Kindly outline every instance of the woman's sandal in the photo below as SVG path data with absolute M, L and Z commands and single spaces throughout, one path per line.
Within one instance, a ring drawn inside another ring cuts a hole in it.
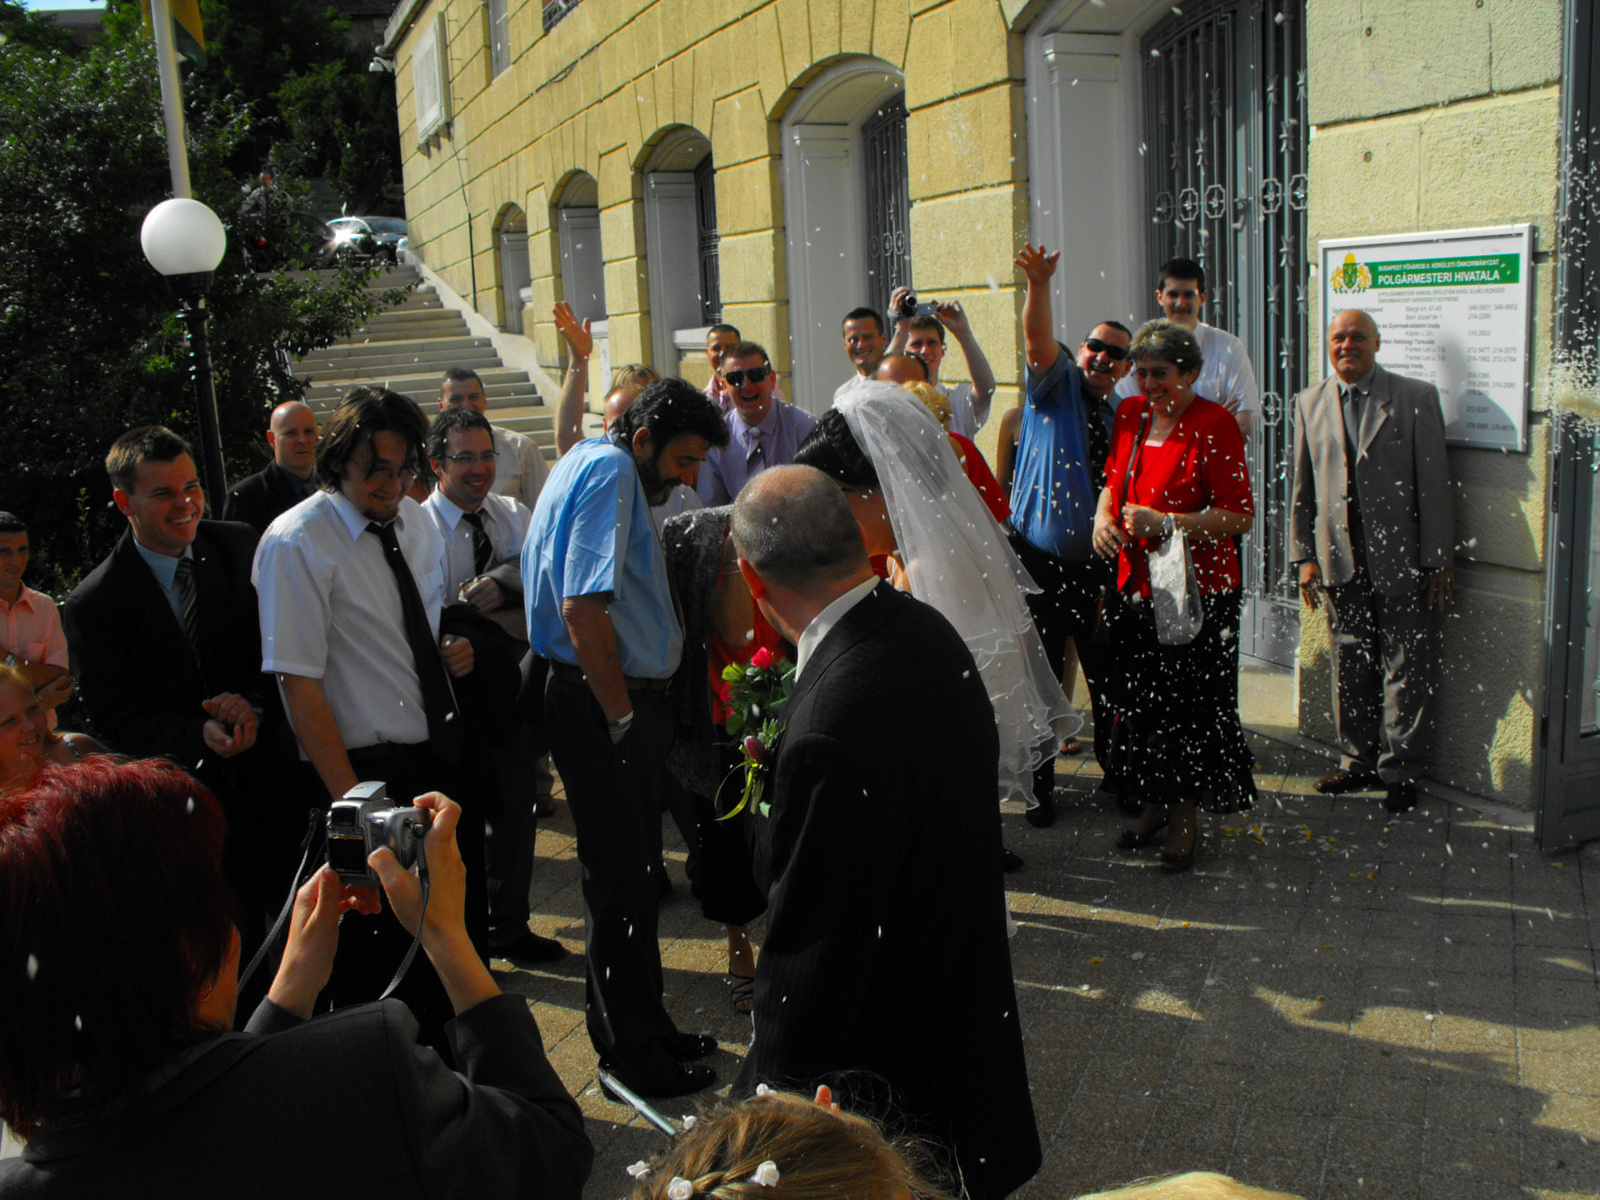
M 724 977 L 724 981 L 730 988 L 730 998 L 735 1011 L 748 1016 L 753 1012 L 755 979 L 753 977 L 730 974 Z
M 1118 838 L 1115 844 L 1118 849 L 1128 850 L 1141 848 L 1149 844 L 1157 833 L 1168 824 L 1168 816 L 1164 807 L 1159 808 L 1154 805 L 1147 805 L 1136 826 L 1123 832 Z

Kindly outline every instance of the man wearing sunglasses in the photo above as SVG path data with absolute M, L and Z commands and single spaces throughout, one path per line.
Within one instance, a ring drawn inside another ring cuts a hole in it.
M 814 424 L 813 416 L 774 395 L 777 379 L 765 350 L 759 344 L 740 340 L 722 355 L 718 375 L 730 406 L 725 417 L 730 436 L 729 445 L 711 450 L 698 475 L 697 492 L 707 506 L 730 504 L 747 481 L 772 466 L 792 463 L 799 446 Z
M 1112 710 L 1107 692 L 1113 667 L 1093 638 L 1101 590 L 1115 580 L 1113 566 L 1093 553 L 1093 516 L 1103 484 L 1113 413 L 1110 401 L 1117 383 L 1129 372 L 1130 330 L 1114 320 L 1098 323 L 1080 345 L 1075 360 L 1055 336 L 1048 290 L 1060 255 L 1026 243 L 1016 262 L 1028 280 L 1023 314 L 1026 358 L 1026 392 L 1019 431 L 1011 499 L 1014 548 L 1042 592 L 1028 597 L 1029 607 L 1052 667 L 1061 676 L 1067 637 L 1073 638 L 1093 702 L 1096 757 L 1106 771 L 1105 791 L 1120 794 L 1121 784 L 1110 762 Z M 1034 791 L 1039 804 L 1025 815 L 1032 825 L 1047 826 L 1054 822 L 1054 757 L 1035 772 Z
M 1196 394 L 1224 406 L 1233 413 L 1242 433 L 1248 438 L 1261 411 L 1259 387 L 1244 343 L 1234 335 L 1199 320 L 1208 296 L 1204 267 L 1187 258 L 1174 258 L 1163 264 L 1158 274 L 1157 300 L 1166 318 L 1190 330 L 1198 342 L 1203 361 L 1201 372 L 1193 387 Z M 1137 382 L 1130 374 L 1116 388 L 1113 408 L 1125 398 L 1140 394 Z

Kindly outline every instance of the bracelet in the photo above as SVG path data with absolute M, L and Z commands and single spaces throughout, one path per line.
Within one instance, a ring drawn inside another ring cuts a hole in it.
M 1171 538 L 1176 531 L 1176 526 L 1175 515 L 1171 513 L 1164 514 L 1162 529 L 1162 540 L 1167 540 Z

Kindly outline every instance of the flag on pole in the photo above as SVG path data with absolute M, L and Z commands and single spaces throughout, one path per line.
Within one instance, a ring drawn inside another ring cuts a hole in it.
M 198 0 L 168 0 L 168 6 L 171 12 L 174 38 L 177 50 L 197 67 L 203 68 L 208 64 Z M 151 0 L 142 0 L 144 17 L 147 24 L 151 22 Z

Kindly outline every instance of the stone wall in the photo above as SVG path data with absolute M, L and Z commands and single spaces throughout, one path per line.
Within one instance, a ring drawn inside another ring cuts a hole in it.
M 1528 223 L 1536 225 L 1532 359 L 1534 407 L 1527 454 L 1451 448 L 1457 543 L 1457 605 L 1444 622 L 1443 659 L 1430 776 L 1440 782 L 1528 809 L 1534 803 L 1535 716 L 1542 679 L 1547 423 L 1538 387 L 1552 348 L 1554 268 L 1550 258 L 1559 195 L 1561 0 L 1308 0 L 1311 245 L 1320 239 Z M 1302 610 L 1300 652 L 1301 731 L 1321 741 L 1334 741 L 1326 618 Z M 1313 321 L 1318 356 L 1326 313 Z

